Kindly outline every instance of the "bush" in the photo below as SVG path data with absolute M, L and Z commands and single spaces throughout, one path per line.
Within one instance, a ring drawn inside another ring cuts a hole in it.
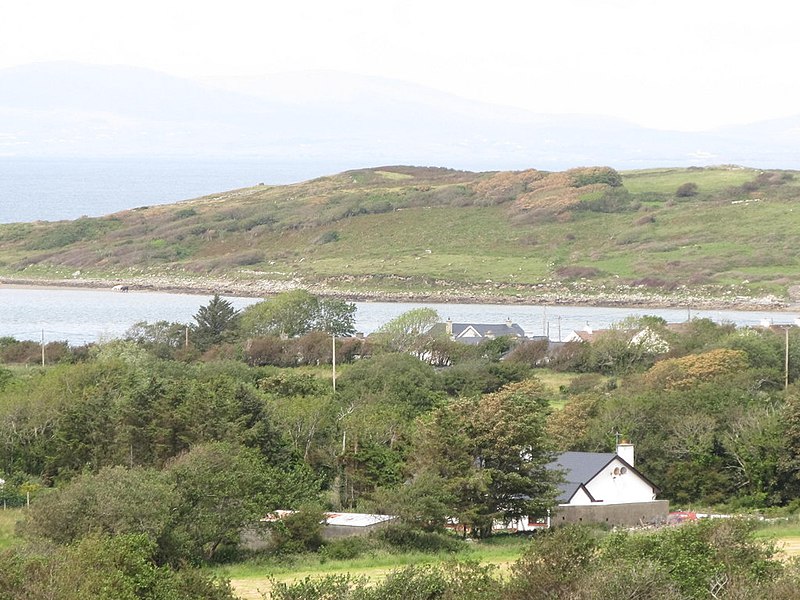
M 548 340 L 534 340 L 521 343 L 516 346 L 507 357 L 507 362 L 523 364 L 532 367 L 541 366 L 546 361 L 549 345 Z
M 594 167 L 588 168 L 573 169 L 567 172 L 571 179 L 571 186 L 577 188 L 597 184 L 604 184 L 613 187 L 618 187 L 622 186 L 622 177 L 617 171 L 609 167 Z
M 274 550 L 281 553 L 288 554 L 310 551 L 316 551 L 322 544 L 322 531 L 325 519 L 324 513 L 320 507 L 312 505 L 307 505 L 275 522 L 272 527 L 272 538 L 274 545 Z
M 325 543 L 320 549 L 320 554 L 323 559 L 332 560 L 351 560 L 359 557 L 365 554 L 373 548 L 369 538 L 358 536 L 353 536 L 332 540 Z
M 0 598 L 11 600 L 34 598 L 49 598 L 61 600 L 82 600 L 89 598 L 123 600 L 193 600 L 199 598 L 206 600 L 236 600 L 228 581 L 221 581 L 188 567 L 177 571 L 157 565 L 154 559 L 155 543 L 146 536 L 129 534 L 115 537 L 102 536 L 86 538 L 75 544 L 67 547 L 38 546 L 30 549 L 6 551 L 0 555 Z
M 569 280 L 584 279 L 590 279 L 598 276 L 602 273 L 596 268 L 573 265 L 573 266 L 561 267 L 556 270 L 556 275 L 561 279 Z
M 582 200 L 576 207 L 579 210 L 585 210 L 602 213 L 616 213 L 637 211 L 641 206 L 641 203 L 637 201 L 623 188 L 615 188 L 604 191 L 599 197 Z
M 339 232 L 332 230 L 324 233 L 317 238 L 314 243 L 318 245 L 323 245 L 329 243 L 338 241 L 340 238 Z
M 338 575 L 315 579 L 308 578 L 292 584 L 274 582 L 271 597 L 275 600 L 463 600 L 493 600 L 502 597 L 503 583 L 492 575 L 496 568 L 492 565 L 484 566 L 474 562 L 457 562 L 439 566 L 411 566 L 389 573 L 384 582 L 370 583 L 367 579 Z
M 692 197 L 697 195 L 699 189 L 697 184 L 691 182 L 687 182 L 679 186 L 676 191 L 676 197 L 683 198 Z
M 456 552 L 462 548 L 462 542 L 450 534 L 446 534 L 426 531 L 405 524 L 389 525 L 374 534 L 376 538 L 394 548 L 405 551 L 414 550 L 427 553 L 448 552 Z

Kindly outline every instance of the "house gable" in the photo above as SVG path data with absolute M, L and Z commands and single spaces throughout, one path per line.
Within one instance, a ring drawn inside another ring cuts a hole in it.
M 598 503 L 609 504 L 619 504 L 648 502 L 653 501 L 660 490 L 637 470 L 616 454 L 610 453 L 567 452 L 560 455 L 548 465 L 548 469 L 563 471 L 565 482 L 558 486 L 560 493 L 556 501 L 562 506 Z
M 511 322 L 510 320 L 503 324 L 483 324 L 453 323 L 450 319 L 447 322 L 434 325 L 430 332 L 437 334 L 441 334 L 442 332 L 453 340 L 469 344 L 476 344 L 485 339 L 494 339 L 500 337 L 508 337 L 521 339 L 525 338 L 524 330 L 518 325 Z
M 607 504 L 619 504 L 655 501 L 658 489 L 638 472 L 621 458 L 617 457 L 610 462 L 590 480 L 584 484 L 593 497 Z
M 455 333 L 455 323 L 454 326 L 454 338 L 457 340 L 463 338 L 479 338 L 483 337 L 474 326 L 470 325 L 464 325 L 462 329 L 457 333 Z

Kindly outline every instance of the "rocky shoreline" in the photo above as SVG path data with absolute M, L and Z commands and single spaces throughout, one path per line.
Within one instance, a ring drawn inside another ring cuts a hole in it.
M 756 310 L 785 311 L 795 309 L 799 306 L 773 296 L 755 297 L 736 295 L 728 290 L 719 295 L 682 290 L 680 294 L 659 293 L 641 289 L 588 291 L 563 288 L 553 290 L 541 285 L 531 289 L 499 290 L 487 287 L 475 287 L 467 291 L 448 285 L 432 291 L 387 291 L 334 289 L 324 284 L 305 284 L 297 280 L 284 281 L 264 279 L 196 278 L 161 276 L 133 277 L 122 280 L 79 277 L 67 279 L 26 278 L 3 276 L 0 280 L 0 287 L 60 288 L 110 290 L 116 285 L 125 285 L 131 291 L 208 295 L 216 293 L 229 296 L 254 297 L 267 297 L 289 290 L 303 288 L 323 297 L 335 297 L 354 301 L 483 304 L 505 304 L 620 307 L 641 308 L 690 308 L 708 310 Z

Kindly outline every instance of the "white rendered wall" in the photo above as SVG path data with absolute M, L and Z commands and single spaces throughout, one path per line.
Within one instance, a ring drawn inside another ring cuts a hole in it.
M 616 457 L 605 468 L 586 484 L 586 488 L 595 500 L 601 501 L 605 504 L 614 504 L 644 502 L 655 500 L 655 495 L 652 486 L 629 468 L 625 474 L 614 475 L 614 470 L 623 468 L 624 464 Z

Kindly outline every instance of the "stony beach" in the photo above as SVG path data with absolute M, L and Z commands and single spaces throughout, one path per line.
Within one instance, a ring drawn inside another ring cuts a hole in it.
M 636 287 L 624 286 L 611 290 L 594 288 L 584 283 L 576 285 L 542 285 L 523 287 L 489 285 L 457 286 L 449 282 L 436 282 L 430 290 L 386 291 L 364 289 L 354 285 L 351 289 L 319 283 L 306 283 L 299 280 L 277 280 L 265 278 L 240 279 L 221 277 L 187 277 L 158 275 L 117 279 L 85 278 L 53 279 L 0 276 L 0 285 L 7 286 L 45 288 L 70 288 L 104 290 L 112 292 L 115 285 L 126 285 L 131 292 L 163 292 L 204 295 L 218 293 L 222 295 L 248 297 L 266 297 L 301 287 L 321 296 L 343 298 L 354 301 L 458 303 L 469 304 L 502 304 L 594 306 L 644 308 L 689 308 L 711 310 L 795 310 L 800 303 L 781 299 L 771 295 L 759 297 L 741 295 L 731 290 L 701 290 L 683 289 L 673 292 L 661 292 Z

